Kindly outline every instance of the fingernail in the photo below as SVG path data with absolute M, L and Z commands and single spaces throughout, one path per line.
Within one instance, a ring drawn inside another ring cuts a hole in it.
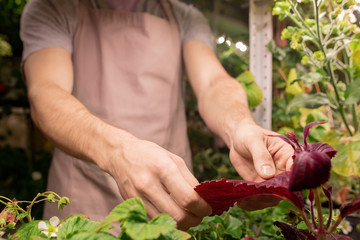
M 262 169 L 263 174 L 268 175 L 270 176 L 275 174 L 275 170 L 272 166 L 268 165 L 264 165 L 263 164 Z

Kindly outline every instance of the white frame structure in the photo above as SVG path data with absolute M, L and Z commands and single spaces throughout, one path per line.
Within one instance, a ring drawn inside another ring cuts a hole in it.
M 254 109 L 253 114 L 258 124 L 264 128 L 271 130 L 272 104 L 272 55 L 266 46 L 273 37 L 273 33 L 272 14 L 268 5 L 271 4 L 272 0 L 250 0 L 249 26 L 250 34 L 250 70 L 255 77 L 255 80 L 260 87 L 263 93 L 262 103 Z

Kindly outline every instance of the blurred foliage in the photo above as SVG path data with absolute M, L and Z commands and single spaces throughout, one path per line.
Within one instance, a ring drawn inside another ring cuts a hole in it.
M 235 42 L 240 41 L 248 45 L 249 34 L 248 25 L 248 18 L 249 2 L 244 0 L 205 0 L 185 0 L 184 2 L 193 4 L 202 11 L 209 20 L 209 21 L 216 38 L 222 37 L 229 42 L 225 41 L 216 45 L 216 51 L 219 59 L 226 70 L 232 77 L 236 78 L 247 70 L 249 66 L 249 55 L 248 51 L 242 52 L 235 47 Z M 206 180 L 225 178 L 232 179 L 240 179 L 240 177 L 230 162 L 228 149 L 224 144 L 221 139 L 211 133 L 202 120 L 197 108 L 196 99 L 189 85 L 187 85 L 186 98 L 186 104 L 188 124 L 188 132 L 193 158 L 194 173 L 199 182 Z
M 188 231 L 194 237 L 191 239 L 207 239 L 211 240 L 222 239 L 230 240 L 241 239 L 248 235 L 260 240 L 268 240 L 283 239 L 278 228 L 273 223 L 273 221 L 281 221 L 296 225 L 301 224 L 296 218 L 295 220 L 294 208 L 288 201 L 282 201 L 278 206 L 255 211 L 246 211 L 241 209 L 235 205 L 227 211 L 220 215 L 205 217 L 200 225 L 192 228 Z
M 22 44 L 19 35 L 20 23 L 20 19 L 23 8 L 27 1 L 28 0 L 0 0 L 0 53 L 6 53 L 0 55 L 0 83 L 2 86 L 0 92 L 0 105 L 3 109 L 2 114 L 7 114 L 11 112 L 11 107 L 18 106 L 24 107 L 28 106 L 24 81 L 22 79 L 20 68 L 20 62 L 22 51 Z
M 359 33 L 355 34 L 356 26 L 349 23 L 347 17 L 351 15 L 350 1 L 321 1 L 318 9 L 313 9 L 312 1 L 296 1 L 288 0 L 276 2 L 272 13 L 279 16 L 275 18 L 275 39 L 267 45 L 273 56 L 273 111 L 272 116 L 273 130 L 283 134 L 294 131 L 299 137 L 306 123 L 314 121 L 327 121 L 325 125 L 319 126 L 310 132 L 310 142 L 326 142 L 338 150 L 336 157 L 332 159 L 332 177 L 328 184 L 333 186 L 337 202 L 340 204 L 350 200 L 360 194 L 359 183 L 360 170 L 359 165 L 360 156 L 358 151 L 360 140 L 357 132 L 358 127 L 359 109 L 356 104 L 359 100 L 358 90 L 359 86 L 359 71 L 356 67 L 356 53 L 359 47 Z M 309 36 L 309 32 L 315 32 L 316 35 Z M 341 21 L 341 15 L 346 16 Z M 358 13 L 358 27 L 360 17 Z M 299 19 L 304 22 L 299 24 Z M 320 18 L 315 16 L 322 14 Z
M 28 111 L 28 103 L 25 84 L 21 74 L 20 65 L 22 50 L 22 44 L 19 35 L 19 29 L 20 17 L 24 6 L 28 0 L 0 0 L 0 103 L 0 121 L 6 124 L 9 117 L 24 115 L 21 119 L 27 119 L 24 125 L 28 126 L 28 132 L 24 132 L 22 138 L 26 139 L 28 144 L 25 148 L 11 145 L 8 143 L 7 138 L 13 135 L 13 130 L 6 125 L 1 125 L 2 131 L 0 135 L 0 195 L 6 196 L 10 198 L 25 199 L 31 199 L 37 193 L 45 190 L 48 169 L 51 157 L 49 151 L 37 146 L 44 141 L 39 135 L 34 127 L 31 123 Z M 34 216 L 39 219 L 42 214 L 42 209 L 38 208 L 34 210 Z

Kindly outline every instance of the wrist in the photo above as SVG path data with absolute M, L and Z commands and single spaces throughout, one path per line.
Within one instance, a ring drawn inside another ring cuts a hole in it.
M 94 153 L 95 156 L 94 161 L 99 167 L 99 168 L 113 176 L 113 170 L 118 168 L 114 165 L 120 161 L 120 158 L 123 154 L 125 146 L 129 141 L 133 141 L 136 137 L 129 133 L 121 129 L 111 126 L 107 126 L 107 128 L 101 131 L 101 140 L 96 149 Z
M 239 133 L 246 131 L 248 129 L 250 129 L 249 126 L 257 126 L 257 124 L 253 117 L 251 116 L 249 116 L 244 118 L 238 119 L 235 118 L 228 121 L 227 122 L 227 126 L 224 127 L 225 131 L 225 135 L 226 139 L 225 141 L 228 146 L 231 147 L 234 139 L 239 135 Z

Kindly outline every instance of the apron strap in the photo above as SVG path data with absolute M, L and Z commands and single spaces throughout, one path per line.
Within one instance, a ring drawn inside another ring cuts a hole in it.
M 160 2 L 163 8 L 165 14 L 167 18 L 170 22 L 170 23 L 175 24 L 176 24 L 176 21 L 172 11 L 171 5 L 169 1 L 170 0 L 160 0 Z

